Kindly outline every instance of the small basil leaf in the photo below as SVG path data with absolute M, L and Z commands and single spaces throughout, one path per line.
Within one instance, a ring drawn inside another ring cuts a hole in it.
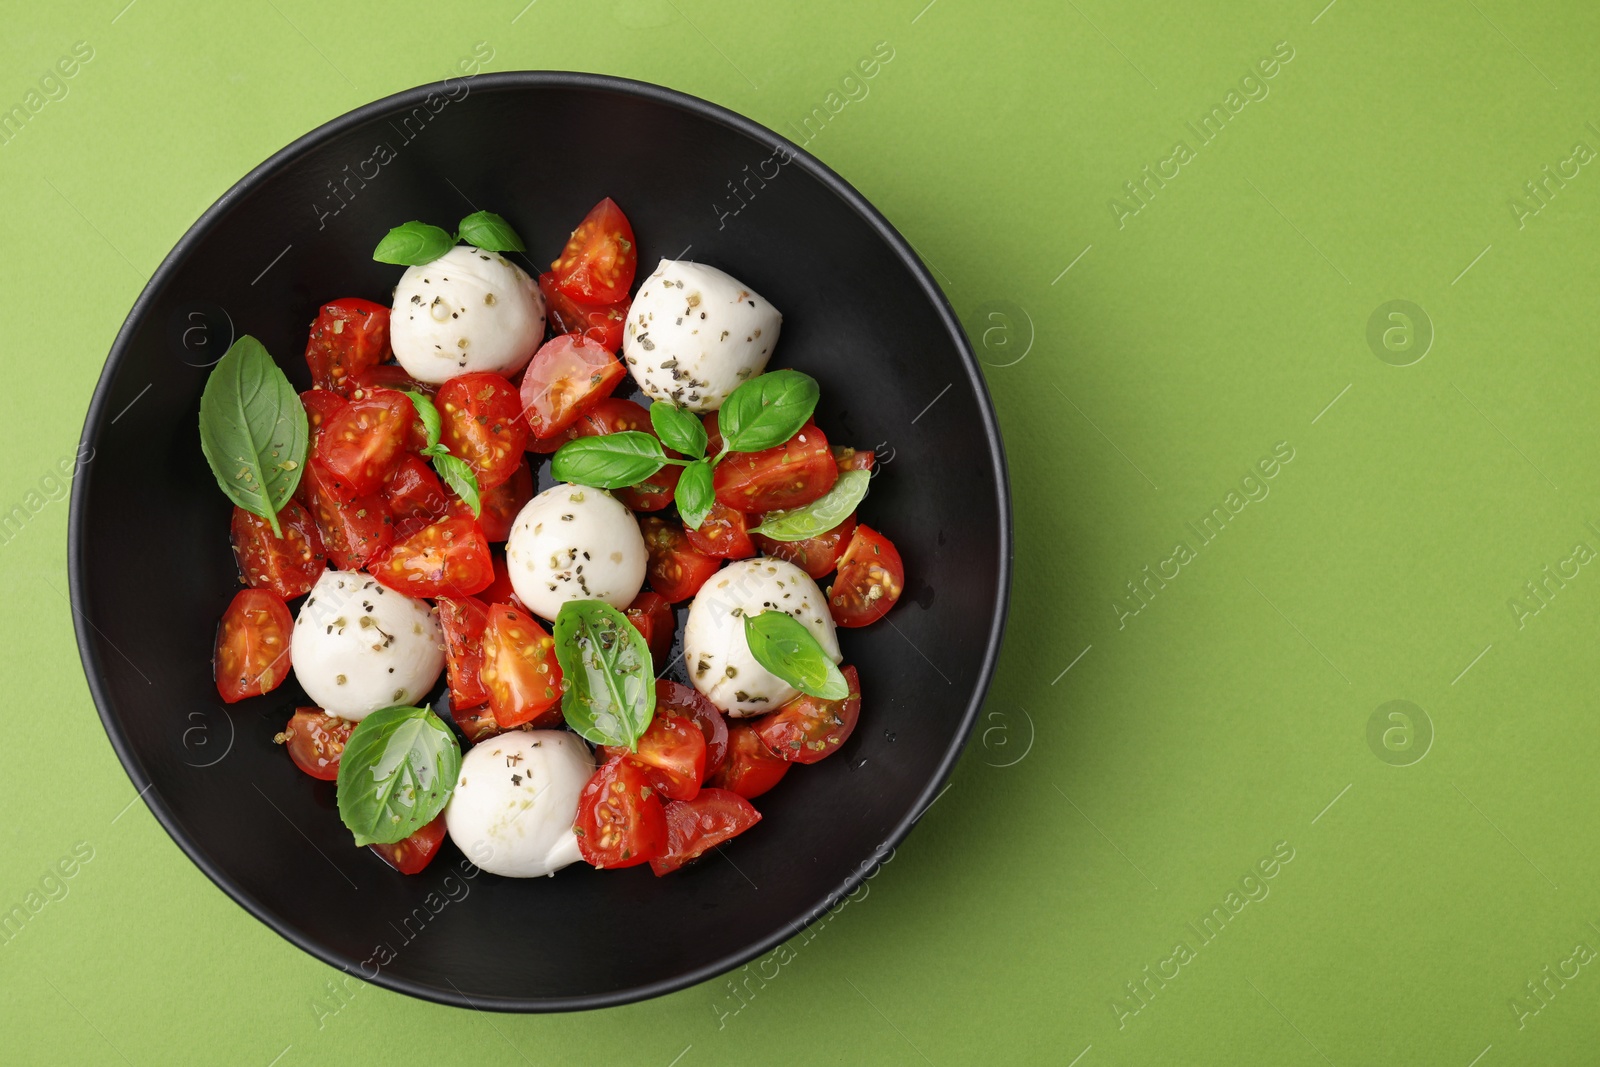
M 805 625 L 783 611 L 768 610 L 756 615 L 746 615 L 744 621 L 746 642 L 754 658 L 766 670 L 806 694 L 828 700 L 842 699 L 848 695 L 848 684 L 842 674 Z
M 482 507 L 477 479 L 472 467 L 464 461 L 444 451 L 444 446 L 438 445 L 431 455 L 434 468 L 446 485 L 471 508 L 475 517 L 481 516 Z
M 848 470 L 840 473 L 833 487 L 822 497 L 804 507 L 769 513 L 764 516 L 761 524 L 748 532 L 782 542 L 802 541 L 830 531 L 846 520 L 857 508 L 867 493 L 871 478 L 870 473 L 864 470 Z M 681 511 L 681 487 L 679 493 Z
M 489 211 L 479 211 L 461 220 L 458 231 L 460 239 L 480 249 L 494 252 L 525 251 L 526 246 L 520 237 L 503 217 Z
M 718 425 L 728 450 L 740 452 L 756 451 L 781 445 L 795 435 L 812 415 L 820 395 L 820 387 L 813 378 L 797 370 L 785 369 L 762 374 L 747 381 L 734 390 L 719 410 Z
M 373 254 L 373 259 L 380 262 L 404 265 L 422 265 L 440 258 L 456 244 L 456 238 L 439 227 L 413 220 L 390 230 L 380 242 Z
M 556 653 L 566 687 L 562 700 L 563 715 L 568 726 L 592 744 L 634 747 L 653 719 L 656 704 L 654 667 L 649 648 L 640 632 L 616 608 L 599 600 L 565 602 L 560 608 L 553 629 Z
M 291 384 L 258 340 L 246 334 L 235 341 L 210 373 L 200 401 L 199 426 L 202 449 L 222 491 L 239 507 L 267 520 L 275 534 L 282 536 L 277 514 L 286 505 L 300 480 L 309 442 L 309 425 L 306 412 Z
M 706 459 L 700 459 L 684 467 L 675 492 L 675 499 L 680 517 L 689 529 L 698 529 L 705 520 L 715 500 L 711 464 Z
M 642 431 L 623 431 L 615 433 L 576 439 L 562 446 L 552 459 L 551 474 L 559 481 L 605 489 L 625 488 L 643 481 L 659 471 L 667 459 L 657 438 Z
M 649 412 L 653 428 L 661 441 L 669 448 L 695 459 L 704 457 L 707 445 L 707 433 L 701 420 L 685 410 L 665 401 L 657 401 L 651 405 Z
M 354 833 L 356 845 L 398 842 L 432 821 L 443 809 L 455 785 L 461 763 L 460 747 L 453 733 L 429 709 L 414 707 L 394 707 L 373 712 L 358 724 L 347 741 L 337 771 L 337 802 L 342 821 Z
M 430 449 L 439 444 L 441 433 L 441 418 L 436 406 L 426 395 L 418 391 L 406 390 L 405 394 L 412 402 L 415 409 L 425 428 L 426 446 Z

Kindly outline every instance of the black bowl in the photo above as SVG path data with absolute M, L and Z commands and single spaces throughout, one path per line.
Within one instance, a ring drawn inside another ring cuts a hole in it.
M 969 735 L 996 660 L 1007 600 L 1011 542 L 1004 454 L 983 381 L 959 322 L 909 245 L 852 187 L 790 142 L 718 106 L 655 86 L 587 74 L 522 71 L 420 87 L 361 108 L 308 134 L 252 171 L 205 213 L 160 266 L 119 333 L 90 406 L 82 442 L 93 454 L 73 488 L 69 556 L 77 636 L 90 687 L 113 746 L 145 802 L 184 851 L 217 885 L 278 933 L 331 965 L 398 991 L 458 1006 L 523 1011 L 593 1008 L 654 996 L 712 977 L 782 943 L 856 886 L 890 853 L 937 794 Z M 208 369 L 238 332 L 258 336 L 300 388 L 309 385 L 301 354 L 317 306 L 350 294 L 386 301 L 400 269 L 372 262 L 369 252 L 388 227 L 415 217 L 447 226 L 480 206 L 503 213 L 546 262 L 592 203 L 609 194 L 625 208 L 640 240 L 641 277 L 661 256 L 694 258 L 727 269 L 773 301 L 786 318 L 773 365 L 803 368 L 824 386 L 817 422 L 837 441 L 878 448 L 883 466 L 862 516 L 900 546 L 909 589 L 886 623 L 840 635 L 866 693 L 860 728 L 834 758 L 797 771 L 758 802 L 765 822 L 697 864 L 659 880 L 646 867 L 602 872 L 577 865 L 548 880 L 512 880 L 478 872 L 451 846 L 420 876 L 404 878 L 352 843 L 335 810 L 333 787 L 302 776 L 271 739 L 304 697 L 292 679 L 276 692 L 227 708 L 214 692 L 210 662 L 216 622 L 238 584 L 226 534 L 229 509 L 199 450 L 196 411 Z

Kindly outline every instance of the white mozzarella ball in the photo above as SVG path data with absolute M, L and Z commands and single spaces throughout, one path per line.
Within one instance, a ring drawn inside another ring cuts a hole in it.
M 444 812 L 448 834 L 465 855 L 482 870 L 508 877 L 534 877 L 548 875 L 582 858 L 573 828 L 581 792 L 595 769 L 590 749 L 572 732 L 546 731 L 511 731 L 480 742 L 464 755 L 456 786 Z
M 329 570 L 321 576 L 298 613 L 292 636 L 291 655 L 295 676 L 309 697 L 327 713 L 357 722 L 376 709 L 414 704 L 423 699 L 437 681 L 445 664 L 444 639 L 431 605 L 388 589 L 366 574 L 354 571 Z
M 505 547 L 511 583 L 519 599 L 535 614 L 553 621 L 563 603 L 576 600 L 600 600 L 623 610 L 638 596 L 644 581 L 648 557 L 641 531 L 633 514 L 605 490 L 560 483 L 529 500 L 516 518 Z
M 396 359 L 410 376 L 420 382 L 437 383 L 471 372 L 493 372 L 509 377 L 524 368 L 542 341 L 545 327 L 545 301 L 534 280 L 500 254 L 460 244 L 429 264 L 408 267 L 395 289 L 389 334 Z
M 731 276 L 715 268 L 696 263 L 663 259 L 641 286 L 630 310 L 623 345 L 625 361 L 640 388 L 653 399 L 671 401 L 694 412 L 717 411 L 736 387 L 765 368 L 778 336 L 783 317 L 772 305 Z
M 827 602 L 815 582 L 799 567 L 786 561 L 760 557 L 731 563 L 703 585 L 691 604 L 684 634 L 684 657 L 693 685 L 713 703 L 734 718 L 757 715 L 774 710 L 798 694 L 798 690 L 761 667 L 750 651 L 744 632 L 744 619 L 771 609 L 786 612 L 804 624 L 835 664 L 842 659 Z

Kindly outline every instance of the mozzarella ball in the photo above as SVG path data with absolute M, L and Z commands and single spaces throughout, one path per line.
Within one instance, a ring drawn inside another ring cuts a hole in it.
M 429 604 L 386 588 L 367 575 L 356 571 L 329 570 L 321 576 L 298 613 L 292 636 L 291 655 L 295 676 L 309 697 L 327 713 L 357 722 L 375 710 L 413 704 L 423 699 L 436 683 L 445 664 L 443 633 Z
M 804 624 L 835 664 L 842 659 L 827 602 L 815 582 L 799 567 L 786 561 L 760 557 L 731 563 L 701 587 L 691 605 L 684 634 L 684 659 L 694 686 L 714 704 L 734 718 L 757 715 L 775 710 L 800 692 L 762 667 L 750 652 L 744 631 L 744 619 L 771 609 L 786 612 Z
M 576 735 L 565 731 L 511 731 L 483 740 L 465 754 L 456 786 L 444 812 L 448 835 L 467 857 L 483 870 L 507 877 L 534 877 L 548 875 L 582 858 L 573 829 L 581 791 L 594 772 L 594 761 L 589 749 Z
M 736 387 L 765 368 L 778 336 L 783 317 L 771 304 L 725 272 L 701 264 L 663 259 L 641 286 L 631 306 L 623 343 L 624 359 L 640 388 L 653 399 L 670 401 L 693 412 L 717 411 Z
M 576 600 L 600 600 L 623 610 L 638 596 L 643 584 L 648 558 L 641 531 L 632 513 L 605 490 L 560 483 L 529 500 L 516 518 L 505 547 L 511 582 L 518 598 L 535 614 L 553 621 L 563 603 Z
M 396 358 L 408 375 L 420 382 L 437 383 L 471 372 L 494 372 L 508 377 L 524 368 L 542 341 L 545 327 L 545 301 L 534 280 L 500 254 L 459 244 L 437 260 L 407 269 L 395 289 L 389 334 Z

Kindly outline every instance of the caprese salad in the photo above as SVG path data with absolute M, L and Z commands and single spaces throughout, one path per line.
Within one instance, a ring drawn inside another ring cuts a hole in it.
M 309 700 L 275 737 L 302 772 L 336 784 L 339 814 L 356 839 L 407 875 L 426 868 L 447 836 L 481 869 L 513 878 L 546 875 L 579 860 L 605 868 L 648 864 L 662 876 L 760 820 L 752 803 L 796 765 L 824 760 L 848 740 L 861 714 L 860 680 L 842 655 L 836 628 L 866 626 L 889 612 L 904 588 L 903 562 L 891 541 L 856 517 L 872 476 L 874 452 L 833 445 L 813 421 L 819 384 L 798 369 L 768 369 L 783 318 L 768 300 L 714 266 L 664 259 L 634 288 L 638 254 L 630 222 L 609 198 L 585 216 L 549 269 L 535 280 L 511 259 L 526 247 L 503 217 L 478 211 L 451 232 L 416 221 L 391 230 L 373 258 L 405 267 L 388 306 L 353 297 L 324 304 L 311 326 L 305 355 L 314 387 L 298 394 L 258 340 L 241 336 L 211 373 L 200 402 L 201 447 L 233 507 L 231 538 L 243 585 L 222 616 L 213 657 L 217 690 L 228 703 L 273 692 L 292 672 Z M 552 487 L 536 493 L 535 470 L 548 456 Z M 629 376 L 649 406 L 614 394 Z M 678 605 L 687 604 L 680 652 L 674 657 Z

